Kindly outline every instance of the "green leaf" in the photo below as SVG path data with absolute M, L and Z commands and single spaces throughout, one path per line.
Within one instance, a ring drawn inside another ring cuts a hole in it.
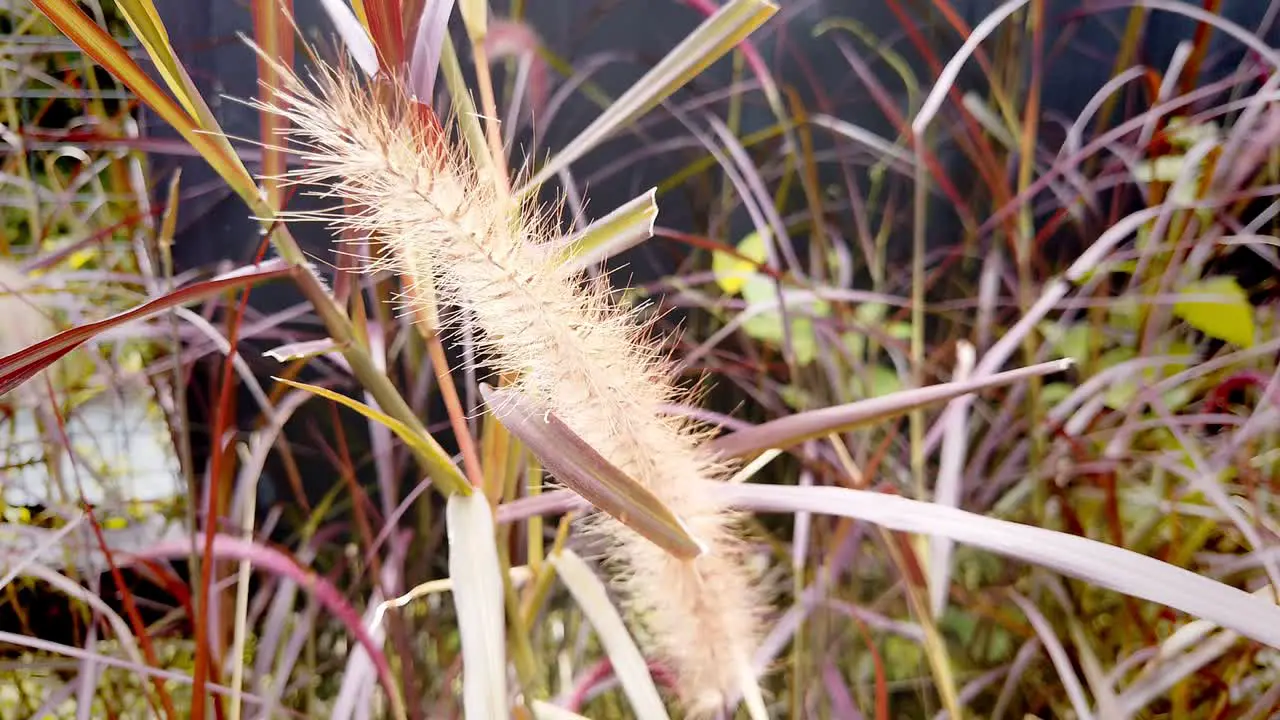
M 741 240 L 735 248 L 742 257 L 718 251 L 712 253 L 711 269 L 716 282 L 726 295 L 735 295 L 742 292 L 747 281 L 757 276 L 758 267 L 766 261 L 766 248 L 762 236 L 757 232 L 753 232 Z
M 1255 331 L 1253 309 L 1246 294 L 1233 277 L 1219 276 L 1204 279 L 1183 288 L 1178 295 L 1188 299 L 1174 304 L 1174 315 L 1211 337 L 1223 340 L 1245 348 L 1253 346 Z M 1190 299 L 1197 296 L 1218 296 L 1221 300 Z
M 1056 323 L 1046 322 L 1040 324 L 1040 330 L 1059 357 L 1071 358 L 1077 361 L 1081 361 L 1089 356 L 1093 329 L 1089 325 L 1081 323 L 1071 325 L 1064 328 Z
M 853 391 L 856 396 L 867 398 L 886 396 L 901 390 L 902 384 L 897 372 L 893 368 L 878 364 L 868 367 L 866 375 L 854 378 Z
M 1068 383 L 1058 382 L 1045 384 L 1041 389 L 1040 398 L 1041 402 L 1047 407 L 1052 407 L 1064 400 L 1074 391 L 1074 387 Z
M 813 324 L 813 317 L 827 317 L 830 313 L 830 304 L 807 293 L 800 294 L 790 293 L 784 290 L 782 296 L 790 323 L 790 339 L 796 362 L 801 365 L 807 365 L 816 358 L 817 342 Z M 772 307 L 755 314 L 742 323 L 742 330 L 751 337 L 780 348 L 785 340 L 783 317 L 780 308 Z M 743 298 L 753 305 L 760 304 L 776 305 L 778 299 L 773 281 L 768 277 L 758 274 L 749 277 L 742 287 Z

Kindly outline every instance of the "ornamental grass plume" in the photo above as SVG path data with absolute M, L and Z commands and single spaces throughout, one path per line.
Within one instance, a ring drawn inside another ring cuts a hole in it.
M 707 551 L 692 560 L 679 560 L 612 518 L 599 514 L 590 527 L 607 540 L 607 558 L 628 606 L 645 631 L 650 650 L 674 670 L 682 703 L 693 715 L 714 710 L 741 687 L 759 636 L 762 591 L 745 563 L 745 545 L 734 530 L 736 519 L 707 492 L 704 480 L 722 480 L 729 469 L 701 446 L 707 430 L 659 411 L 663 404 L 682 399 L 648 324 L 613 302 L 607 281 L 592 280 L 568 266 L 558 238 L 555 213 L 525 202 L 513 203 L 506 191 L 461 148 L 453 145 L 431 111 L 386 82 L 379 102 L 349 69 L 320 66 L 314 71 L 314 90 L 282 66 L 281 83 L 258 108 L 288 118 L 293 151 L 305 164 L 281 180 L 324 187 L 319 195 L 339 200 L 350 208 L 292 214 L 289 219 L 320 220 L 377 250 L 365 265 L 367 270 L 391 270 L 400 276 L 407 310 L 417 315 L 426 289 L 443 304 L 454 305 L 479 332 L 478 347 L 491 370 L 518 378 L 512 388 L 551 411 L 604 457 L 647 488 L 682 518 Z

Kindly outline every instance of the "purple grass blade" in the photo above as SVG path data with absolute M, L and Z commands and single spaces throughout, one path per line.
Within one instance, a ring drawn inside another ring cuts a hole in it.
M 719 497 L 738 508 L 760 512 L 810 512 L 865 520 L 898 531 L 944 537 L 1038 565 L 1116 592 L 1168 606 L 1198 618 L 1208 619 L 1266 645 L 1280 649 L 1280 606 L 1187 570 L 1126 549 L 1078 536 L 983 516 L 977 514 L 893 495 L 833 487 L 798 487 L 717 484 Z
M 1065 370 L 1072 364 L 1069 359 L 1035 365 L 968 381 L 941 384 L 905 391 L 848 404 L 795 414 L 717 438 L 709 443 L 710 448 L 728 457 L 740 457 L 771 448 L 786 448 L 808 440 L 846 431 L 856 427 L 882 421 L 922 407 L 979 391 Z
M 238 289 L 270 280 L 293 276 L 296 270 L 279 258 L 183 288 L 106 319 L 74 327 L 10 355 L 0 358 L 0 397 L 12 391 L 82 344 L 109 329 L 156 314 L 161 311 L 203 299 L 226 291 Z
M 455 0 L 427 0 L 420 16 L 412 45 L 409 73 L 409 93 L 420 101 L 430 104 L 433 94 L 447 27 L 455 4 Z
M 559 481 L 597 507 L 677 557 L 688 560 L 701 554 L 704 548 L 689 532 L 682 520 L 651 492 L 608 461 L 552 413 L 540 407 L 533 401 L 510 389 L 496 389 L 481 383 L 481 393 L 486 404 L 502 424 L 528 447 Z

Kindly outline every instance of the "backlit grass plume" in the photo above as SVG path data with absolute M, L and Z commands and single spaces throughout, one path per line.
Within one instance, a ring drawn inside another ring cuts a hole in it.
M 590 281 L 564 264 L 553 214 L 525 205 L 514 209 L 494 179 L 482 173 L 464 151 L 447 143 L 431 113 L 406 97 L 377 100 L 347 71 L 322 66 L 315 72 L 315 90 L 281 67 L 284 81 L 262 108 L 289 118 L 294 151 L 306 164 L 286 179 L 326 187 L 323 195 L 344 201 L 354 209 L 293 215 L 326 222 L 382 249 L 368 269 L 390 269 L 401 276 L 410 311 L 425 286 L 444 303 L 459 306 L 480 333 L 479 343 L 490 368 L 519 378 L 514 388 L 547 407 L 610 462 L 647 487 L 681 517 L 708 551 L 693 560 L 678 560 L 608 516 L 592 524 L 609 542 L 623 595 L 648 632 L 651 649 L 674 669 L 683 703 L 693 712 L 715 708 L 740 685 L 758 638 L 760 591 L 745 568 L 742 543 L 733 532 L 733 517 L 705 492 L 703 480 L 722 478 L 726 469 L 698 447 L 706 435 L 690 422 L 660 414 L 659 407 L 682 393 L 670 383 L 669 368 L 644 323 L 634 313 L 613 304 L 606 281 Z

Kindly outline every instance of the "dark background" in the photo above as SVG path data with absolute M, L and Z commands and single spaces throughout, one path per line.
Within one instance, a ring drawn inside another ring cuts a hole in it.
M 834 31 L 815 39 L 810 30 L 823 19 L 835 16 L 855 19 L 910 59 L 923 84 L 931 75 L 903 36 L 901 25 L 882 1 L 784 2 L 778 15 L 752 37 L 781 85 L 792 85 L 811 109 L 828 101 L 831 114 L 892 139 L 893 131 L 847 64 L 832 38 L 848 36 Z M 617 58 L 591 77 L 615 98 L 704 18 L 679 0 L 579 0 L 526 2 L 528 20 L 551 48 L 575 64 L 605 52 Z M 222 97 L 249 98 L 256 94 L 257 71 L 254 56 L 235 33 L 252 34 L 252 21 L 247 0 L 157 0 L 177 51 L 212 105 L 224 129 L 234 137 L 258 137 L 256 112 Z M 1043 99 L 1045 118 L 1072 119 L 1109 76 L 1128 8 L 1094 11 L 1090 2 L 1051 0 L 1046 4 L 1050 27 Z M 223 258 L 243 262 L 251 257 L 261 237 L 245 206 L 227 190 L 217 187 L 216 176 L 199 158 L 154 157 L 155 180 L 161 193 L 171 168 L 181 164 L 185 188 L 211 188 L 182 203 L 176 257 L 183 267 L 201 266 Z M 650 158 L 589 188 L 588 216 L 596 218 L 647 189 L 689 161 L 690 154 L 671 153 Z M 1166 66 L 1177 44 L 1192 37 L 1196 23 L 1176 14 L 1151 11 L 1140 61 L 1159 70 Z M 542 157 L 576 135 L 598 112 L 597 106 L 575 94 L 547 127 Z M 642 141 L 623 132 L 572 166 L 576 178 L 585 178 L 635 151 Z M 917 21 L 939 56 L 945 60 L 962 42 L 922 0 L 903 0 L 903 6 L 916 9 Z M 295 0 L 298 23 L 312 40 L 327 44 L 334 34 L 318 0 Z M 627 257 L 639 281 L 670 272 L 670 255 L 652 242 Z M 1251 30 L 1264 20 L 1270 3 L 1260 0 L 1223 0 L 1221 15 Z M 687 230 L 696 218 L 693 202 L 675 192 L 661 202 L 660 224 Z M 1204 74 L 1231 67 L 1243 54 L 1240 43 L 1215 32 Z M 677 97 L 686 99 L 724 86 L 730 77 L 730 64 L 723 60 Z M 972 27 L 1001 3 L 994 0 L 951 0 Z M 328 237 L 323 228 L 303 225 L 294 231 L 308 249 L 327 258 Z M 744 124 L 748 130 L 769 124 L 772 116 L 756 92 L 746 106 Z M 902 88 L 895 74 L 857 43 L 852 42 L 891 93 Z M 661 108 L 665 120 L 648 128 L 654 140 L 688 134 L 686 129 Z M 981 90 L 982 77 L 971 63 L 961 83 L 965 89 Z M 451 25 L 464 65 L 470 64 L 456 11 Z M 964 189 L 960 162 L 944 149 L 943 156 L 953 163 L 953 179 Z M 1060 136 L 1059 127 L 1047 121 L 1043 128 L 1045 138 Z M 156 122 L 149 132 L 170 137 L 174 132 Z M 504 15 L 504 3 L 497 2 L 494 14 Z M 1274 24 L 1267 36 L 1273 43 L 1278 34 Z M 254 293 L 262 303 L 272 292 Z M 934 237 L 934 242 L 952 242 L 953 237 Z M 939 202 L 934 211 L 946 213 Z

